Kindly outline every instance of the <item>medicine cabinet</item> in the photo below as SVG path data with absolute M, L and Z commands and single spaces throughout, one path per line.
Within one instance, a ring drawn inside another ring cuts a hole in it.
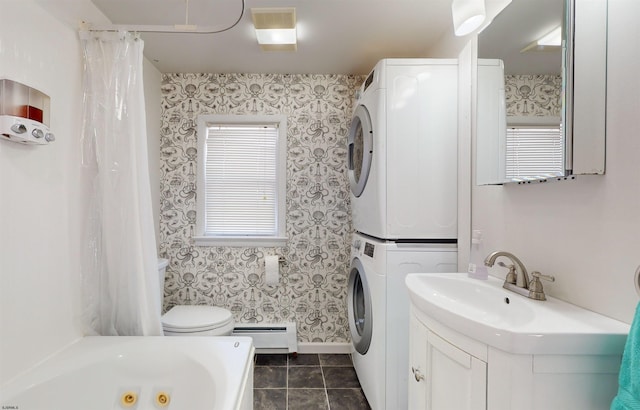
M 476 150 L 476 181 L 478 185 L 540 182 L 568 179 L 576 175 L 599 175 L 605 173 L 605 141 L 607 1 L 577 0 L 538 0 L 534 2 L 513 0 L 478 37 L 478 84 Z M 535 41 L 544 34 L 552 31 L 556 27 L 561 27 L 560 46 L 538 45 Z M 523 174 L 509 174 L 515 157 L 522 164 L 529 163 L 542 170 Z M 543 140 L 556 147 L 551 151 L 535 142 L 543 133 Z M 549 169 L 537 165 L 553 163 Z M 521 39 L 519 44 L 509 41 L 516 38 Z M 528 33 L 529 38 L 525 38 L 518 33 Z M 502 81 L 495 79 L 501 75 L 505 76 Z M 528 143 L 528 152 L 521 151 Z

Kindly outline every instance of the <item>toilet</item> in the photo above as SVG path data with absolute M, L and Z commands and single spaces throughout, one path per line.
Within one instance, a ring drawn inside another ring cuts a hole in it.
M 212 306 L 190 305 L 176 305 L 164 314 L 161 319 L 164 333 L 165 336 L 227 336 L 231 334 L 234 328 L 234 321 L 230 311 L 223 308 Z M 166 269 L 169 262 L 166 258 L 158 258 L 158 268 L 162 301 Z

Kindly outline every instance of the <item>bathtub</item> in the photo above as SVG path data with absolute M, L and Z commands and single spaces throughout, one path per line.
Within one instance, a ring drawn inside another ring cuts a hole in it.
M 0 409 L 35 410 L 120 410 L 172 409 L 177 410 L 244 410 L 253 408 L 253 363 L 254 349 L 251 338 L 245 337 L 85 337 L 0 387 Z

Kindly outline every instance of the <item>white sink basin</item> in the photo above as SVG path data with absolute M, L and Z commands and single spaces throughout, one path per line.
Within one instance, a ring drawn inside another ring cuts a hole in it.
M 551 354 L 594 355 L 621 354 L 629 331 L 629 325 L 550 297 L 545 301 L 536 301 L 502 288 L 503 281 L 493 277 L 483 280 L 469 278 L 466 273 L 432 274 L 408 274 L 406 281 L 412 303 L 427 316 L 456 331 L 493 347 L 515 354 Z

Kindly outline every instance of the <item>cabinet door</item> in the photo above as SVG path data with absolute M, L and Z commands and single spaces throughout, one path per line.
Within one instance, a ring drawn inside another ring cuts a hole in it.
M 486 363 L 470 355 L 444 340 L 431 331 L 427 331 L 426 362 L 427 369 L 426 380 L 426 406 L 418 408 L 433 410 L 486 410 L 487 367 Z
M 426 398 L 427 386 L 425 378 L 427 366 L 426 367 L 427 344 L 427 328 L 418 321 L 413 314 L 410 317 L 409 340 L 409 349 L 408 404 L 408 409 L 415 410 L 426 409 Z

